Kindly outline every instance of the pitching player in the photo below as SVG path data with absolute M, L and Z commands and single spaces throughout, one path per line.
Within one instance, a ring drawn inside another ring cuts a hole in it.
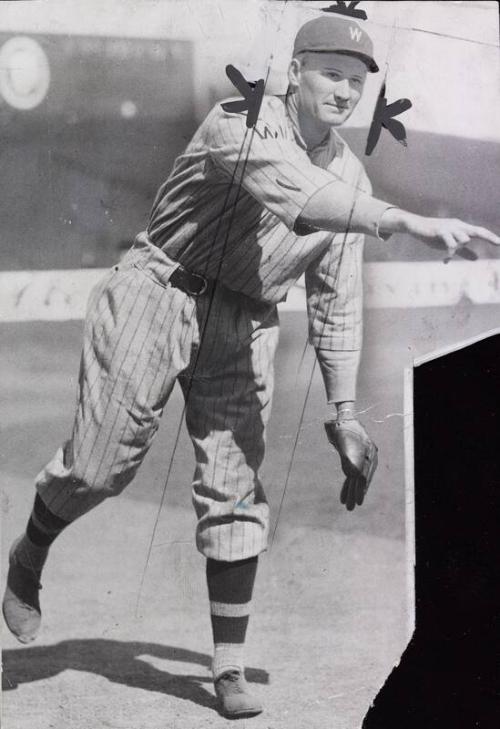
M 316 351 L 333 415 L 326 424 L 327 436 L 339 453 L 346 478 L 340 496 L 348 509 L 361 504 L 377 463 L 377 449 L 355 416 L 356 380 L 361 344 L 362 304 L 362 257 L 364 233 L 386 238 L 400 230 L 430 242 L 441 241 L 450 255 L 476 235 L 498 245 L 500 239 L 486 230 L 456 220 L 423 218 L 374 198 L 364 168 L 335 130 L 350 117 L 361 96 L 367 72 L 377 72 L 371 40 L 356 22 L 335 17 L 320 17 L 305 24 L 298 32 L 289 71 L 289 89 L 285 98 L 265 96 L 256 127 L 248 130 L 244 113 L 232 113 L 217 104 L 198 130 L 156 196 L 147 230 L 138 236 L 130 253 L 94 288 L 89 301 L 79 379 L 77 408 L 72 435 L 37 477 L 35 503 L 26 530 L 13 544 L 3 610 L 7 625 L 22 643 L 34 639 L 40 627 L 39 582 L 50 545 L 66 526 L 110 496 L 117 495 L 130 483 L 150 446 L 175 381 L 180 381 L 185 397 L 186 423 L 197 460 L 191 493 L 197 517 L 196 545 L 205 558 L 214 642 L 213 675 L 221 712 L 228 717 L 252 716 L 262 710 L 245 683 L 243 648 L 259 554 L 266 549 L 270 513 L 259 477 L 273 390 L 273 362 L 278 340 L 277 305 L 300 275 L 305 273 L 310 339 Z

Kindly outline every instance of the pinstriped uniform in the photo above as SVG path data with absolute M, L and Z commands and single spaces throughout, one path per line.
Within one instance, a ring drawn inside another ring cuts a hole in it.
M 178 158 L 171 176 L 160 189 L 154 204 L 148 230 L 151 240 L 170 256 L 192 270 L 217 278 L 227 287 L 252 297 L 275 303 L 283 300 L 291 285 L 306 271 L 310 272 L 306 280 L 310 310 L 311 342 L 319 346 L 351 349 L 360 347 L 361 297 L 360 281 L 363 235 L 354 233 L 333 234 L 321 231 L 298 237 L 293 231 L 295 222 L 311 195 L 332 181 L 332 174 L 365 192 L 371 193 L 371 185 L 361 164 L 338 134 L 332 130 L 326 142 L 308 154 L 293 117 L 283 100 L 277 97 L 264 97 L 258 121 L 254 130 L 246 130 L 245 115 L 225 113 L 218 104 L 200 127 L 183 155 Z M 337 291 L 331 293 L 332 277 L 337 281 Z
M 120 265 L 113 268 L 92 292 L 87 312 L 73 435 L 38 476 L 35 486 L 52 513 L 70 522 L 108 497 L 120 493 L 131 481 L 150 446 L 176 379 L 185 394 L 187 427 L 194 446 L 196 465 L 192 492 L 197 518 L 197 548 L 208 558 L 233 562 L 253 556 L 266 549 L 269 511 L 258 473 L 264 454 L 266 428 L 272 401 L 274 356 L 278 340 L 277 304 L 301 274 L 306 273 L 311 343 L 327 348 L 359 349 L 361 340 L 361 283 L 362 235 L 315 232 L 299 236 L 293 232 L 295 222 L 310 196 L 333 180 L 333 174 L 369 193 L 369 183 L 358 160 L 333 130 L 325 143 L 308 154 L 283 100 L 265 96 L 256 129 L 247 130 L 243 114 L 226 114 L 218 104 L 199 129 L 156 197 L 147 232 L 140 234 Z M 194 297 L 170 284 L 170 276 L 179 264 L 218 282 L 211 295 Z

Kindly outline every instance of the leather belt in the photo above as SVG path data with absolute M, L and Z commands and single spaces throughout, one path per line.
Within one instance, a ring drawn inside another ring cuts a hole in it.
M 180 265 L 178 265 L 169 278 L 169 282 L 175 287 L 192 296 L 199 296 L 208 292 L 211 286 L 211 281 L 202 275 L 192 272 Z

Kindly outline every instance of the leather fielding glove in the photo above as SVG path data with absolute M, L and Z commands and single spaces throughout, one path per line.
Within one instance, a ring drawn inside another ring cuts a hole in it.
M 354 418 L 350 419 L 330 420 L 325 423 L 325 428 L 328 439 L 339 454 L 343 471 L 346 477 L 341 490 L 340 501 L 349 511 L 362 504 L 378 463 L 378 448 L 368 435 L 360 422 Z

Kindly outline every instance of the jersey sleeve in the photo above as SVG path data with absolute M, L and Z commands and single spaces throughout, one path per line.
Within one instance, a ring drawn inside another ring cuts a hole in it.
M 361 353 L 360 350 L 322 349 L 316 347 L 316 354 L 324 382 L 327 399 L 328 404 L 348 401 L 353 402 L 356 400 L 357 388 L 357 379 Z
M 317 349 L 344 350 L 360 350 L 362 342 L 363 289 L 362 284 L 362 271 L 364 235 L 351 233 L 332 236 L 332 242 L 323 254 L 309 265 L 305 273 L 305 279 L 310 343 Z
M 285 121 L 269 102 L 263 103 L 259 119 L 254 128 L 246 128 L 246 115 L 241 113 L 231 113 L 224 111 L 220 105 L 213 112 L 205 134 L 205 144 L 211 159 L 233 185 L 240 186 L 267 209 L 274 214 L 291 230 L 307 202 L 315 192 L 332 182 L 332 173 L 312 164 L 305 151 L 287 136 L 283 128 Z

